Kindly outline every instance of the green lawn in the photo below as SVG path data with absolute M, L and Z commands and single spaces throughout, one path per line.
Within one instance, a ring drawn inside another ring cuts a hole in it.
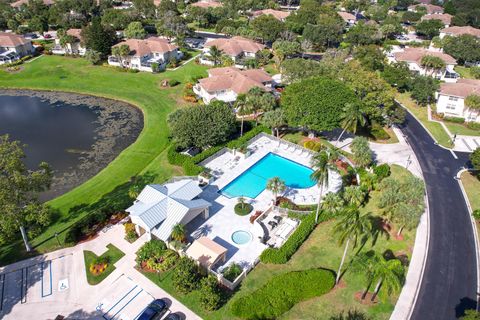
M 55 221 L 39 236 L 31 241 L 36 251 L 42 253 L 59 247 L 53 236 L 55 232 L 59 233 L 59 240 L 63 243 L 66 229 L 74 222 L 88 213 L 79 209 L 73 214 L 69 213 L 70 208 L 83 204 L 92 204 L 108 194 L 112 198 L 127 191 L 123 188 L 132 176 L 148 173 L 156 182 L 161 182 L 175 174 L 181 173 L 180 169 L 169 165 L 166 156 L 166 149 L 169 143 L 166 119 L 168 114 L 184 102 L 181 96 L 183 89 L 183 84 L 194 76 L 206 76 L 206 67 L 191 62 L 175 71 L 169 71 L 158 74 L 121 72 L 108 67 L 90 65 L 85 59 L 56 56 L 44 56 L 23 66 L 24 70 L 18 73 L 13 74 L 0 70 L 0 88 L 23 88 L 43 90 L 53 90 L 88 94 L 126 101 L 140 108 L 144 115 L 144 127 L 136 142 L 127 148 L 113 161 L 96 176 L 68 193 L 49 202 L 49 204 L 58 211 Z M 0 266 L 27 257 L 19 240 L 0 248 Z M 182 83 L 172 88 L 161 88 L 160 84 L 162 79 L 176 79 Z
M 454 134 L 465 135 L 476 136 L 480 136 L 480 130 L 471 129 L 466 126 L 462 124 L 449 122 L 448 121 L 444 121 L 444 123 L 453 135 Z
M 440 123 L 434 122 L 428 120 L 428 112 L 426 107 L 419 106 L 413 101 L 408 93 L 397 93 L 396 98 L 400 103 L 404 106 L 414 115 L 415 115 L 435 138 L 440 145 L 450 148 L 451 146 L 451 140 L 447 133 L 441 125 Z
M 109 262 L 105 271 L 99 275 L 95 275 L 90 272 L 89 268 L 91 263 L 97 258 L 96 254 L 90 251 L 84 250 L 84 259 L 87 278 L 87 282 L 91 285 L 96 285 L 102 281 L 110 274 L 115 270 L 114 264 L 119 260 L 125 255 L 122 251 L 110 243 L 107 247 L 109 249 L 103 254 L 99 257 L 107 258 Z
M 464 172 L 461 177 L 462 182 L 468 197 L 468 198 L 473 211 L 474 210 L 480 209 L 480 182 L 479 177 L 475 175 L 470 172 Z
M 235 299 L 251 293 L 262 286 L 274 275 L 296 270 L 303 270 L 320 267 L 337 271 L 343 251 L 343 247 L 338 246 L 331 230 L 336 221 L 330 221 L 318 225 L 308 239 L 287 263 L 278 265 L 260 263 L 248 275 L 230 301 L 220 309 L 214 312 L 204 312 L 199 303 L 199 292 L 195 291 L 186 295 L 180 294 L 173 288 L 170 271 L 162 274 L 143 273 L 144 275 L 175 297 L 201 317 L 214 320 L 219 319 L 237 319 L 231 314 L 230 306 Z M 354 309 L 362 311 L 379 320 L 388 319 L 394 307 L 399 294 L 388 296 L 381 292 L 380 301 L 370 306 L 359 303 L 354 299 L 354 295 L 365 288 L 363 274 L 350 272 L 347 271 L 341 285 L 325 295 L 299 303 L 281 317 L 281 319 L 328 319 L 344 310 Z M 414 242 L 415 232 L 404 230 L 403 235 L 405 240 L 397 240 L 392 238 L 380 237 L 373 248 L 377 251 L 382 253 L 388 249 L 397 254 L 405 254 L 410 257 Z M 380 211 L 377 207 L 379 192 L 372 192 L 370 202 L 361 210 L 365 212 L 369 211 L 376 215 L 380 215 Z M 397 165 L 392 165 L 392 176 L 402 179 L 411 173 Z M 368 250 L 372 249 L 370 241 L 362 250 Z M 348 258 L 352 257 L 353 251 L 350 251 Z

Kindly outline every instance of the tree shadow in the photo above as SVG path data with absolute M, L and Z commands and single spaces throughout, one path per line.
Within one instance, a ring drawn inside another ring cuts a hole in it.
M 372 239 L 372 247 L 375 246 L 380 236 L 385 236 L 387 240 L 390 238 L 390 234 L 389 234 L 388 230 L 385 229 L 385 225 L 384 221 L 381 217 L 375 216 L 370 218 L 371 223 L 372 227 L 371 233 Z
M 457 318 L 459 318 L 465 315 L 465 311 L 471 309 L 476 310 L 477 306 L 477 302 L 475 300 L 468 297 L 465 297 L 460 299 L 460 303 L 456 305 L 455 309 L 456 317 Z

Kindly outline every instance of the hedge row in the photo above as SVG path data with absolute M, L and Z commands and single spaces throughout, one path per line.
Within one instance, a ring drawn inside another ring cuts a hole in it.
M 283 274 L 272 277 L 264 286 L 250 294 L 234 301 L 231 306 L 233 314 L 244 319 L 276 319 L 295 305 L 300 302 L 318 296 L 325 294 L 333 288 L 335 280 L 334 273 L 331 271 L 323 269 L 308 269 L 310 270 L 288 272 Z
M 280 248 L 268 248 L 262 252 L 260 257 L 260 261 L 264 263 L 283 264 L 287 262 L 309 236 L 316 226 L 315 219 L 315 212 L 313 212 L 305 217 L 297 228 L 287 240 Z M 320 212 L 318 222 L 323 222 L 329 220 L 334 216 L 330 213 Z
M 200 153 L 193 157 L 182 154 L 177 151 L 177 147 L 173 143 L 170 147 L 167 154 L 167 157 L 170 164 L 180 166 L 183 168 L 185 174 L 190 176 L 194 176 L 199 174 L 205 170 L 200 165 L 196 165 L 211 156 L 225 147 L 232 149 L 235 148 L 239 148 L 247 142 L 258 134 L 262 132 L 271 132 L 266 126 L 259 125 L 246 133 L 243 136 L 224 144 L 212 147 Z

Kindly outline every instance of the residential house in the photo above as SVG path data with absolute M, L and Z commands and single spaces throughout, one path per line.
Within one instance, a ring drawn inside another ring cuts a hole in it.
M 438 36 L 442 39 L 446 36 L 452 36 L 469 35 L 476 36 L 474 37 L 480 38 L 480 29 L 477 29 L 470 26 L 452 26 L 440 30 L 440 35 Z
M 354 25 L 357 21 L 357 20 L 356 16 L 348 12 L 344 11 L 340 11 L 336 13 L 344 20 L 344 21 L 347 25 L 347 27 L 350 27 Z
M 171 44 L 167 39 L 156 37 L 152 37 L 145 39 L 128 39 L 117 44 L 113 47 L 118 47 L 126 44 L 130 49 L 129 55 L 125 57 L 120 57 L 112 55 L 108 57 L 108 62 L 110 65 L 119 66 L 142 71 L 153 72 L 152 65 L 157 64 L 158 70 L 164 70 L 172 58 L 181 59 L 183 54 L 176 45 Z
M 10 63 L 24 56 L 33 54 L 36 51 L 32 45 L 31 40 L 27 39 L 21 35 L 18 35 L 14 33 L 10 33 L 0 32 L 0 64 Z
M 223 5 L 222 3 L 217 1 L 211 0 L 201 0 L 197 2 L 191 4 L 191 6 L 205 8 L 213 8 L 222 7 Z
M 434 5 L 428 4 L 415 4 L 417 5 L 412 5 L 408 7 L 408 11 L 417 12 L 421 11 L 419 9 L 423 7 L 424 9 L 425 7 L 426 13 L 427 15 L 436 14 L 440 14 L 444 13 L 444 9 L 442 7 Z
M 210 48 L 214 46 L 218 48 L 223 54 L 228 56 L 232 59 L 236 66 L 242 68 L 244 64 L 244 58 L 255 58 L 257 53 L 265 48 L 265 46 L 252 40 L 237 36 L 230 38 L 211 39 L 206 42 L 204 46 L 203 51 L 200 57 L 200 63 L 208 65 L 213 65 L 214 63 L 211 58 L 210 53 Z
M 428 20 L 439 20 L 444 24 L 445 28 L 447 28 L 451 25 L 451 21 L 453 17 L 452 15 L 448 14 L 429 14 L 431 15 L 426 15 L 422 16 L 421 20 L 423 21 Z
M 26 5 L 28 4 L 30 0 L 17 0 L 19 1 L 12 2 L 10 5 L 11 7 L 19 9 L 22 5 Z M 44 5 L 49 6 L 53 5 L 56 2 L 53 0 L 44 0 L 42 1 Z
M 264 15 L 271 15 L 278 20 L 284 22 L 286 19 L 290 14 L 290 12 L 277 10 L 271 9 L 266 9 L 262 10 L 254 11 L 252 13 L 252 17 L 255 18 Z
M 456 82 L 458 75 L 454 70 L 454 67 L 457 63 L 455 59 L 451 56 L 438 50 L 419 48 L 415 48 L 411 47 L 401 48 L 395 45 L 392 50 L 387 55 L 388 61 L 392 63 L 399 62 L 406 62 L 410 70 L 421 75 L 428 75 L 447 82 Z M 434 56 L 443 60 L 445 64 L 445 69 L 436 71 L 427 69 L 423 67 L 421 61 L 424 56 Z
M 173 227 L 177 224 L 185 225 L 201 214 L 205 218 L 209 218 L 209 208 L 211 204 L 205 200 L 198 197 L 203 192 L 199 186 L 198 181 L 188 178 L 160 185 L 156 184 L 147 185 L 140 193 L 132 206 L 126 209 L 133 224 L 134 222 L 136 231 L 140 236 L 147 232 L 149 240 L 153 237 L 157 238 L 163 241 L 169 241 Z
M 66 43 L 64 47 L 61 44 L 61 39 L 57 37 L 55 40 L 55 45 L 51 52 L 54 54 L 58 54 L 65 55 L 63 54 L 75 55 L 79 55 L 83 56 L 86 52 L 86 48 L 84 47 L 81 35 L 81 29 L 70 29 L 66 31 L 66 34 L 75 38 L 76 40 L 72 43 Z
M 439 90 L 436 94 L 437 103 L 436 106 L 436 111 L 450 117 L 462 117 L 468 122 L 480 122 L 480 111 L 471 109 L 465 106 L 465 98 L 471 95 L 476 95 L 480 96 L 480 80 L 466 79 L 460 79 L 455 83 L 442 83 Z
M 266 91 L 271 91 L 273 80 L 271 76 L 263 70 L 259 69 L 253 69 L 243 70 L 232 67 L 227 67 L 223 68 L 214 68 L 208 70 L 208 78 L 200 79 L 193 89 L 194 93 L 198 95 L 207 104 L 215 99 L 230 103 L 236 101 L 238 95 L 246 93 L 253 87 L 258 87 Z

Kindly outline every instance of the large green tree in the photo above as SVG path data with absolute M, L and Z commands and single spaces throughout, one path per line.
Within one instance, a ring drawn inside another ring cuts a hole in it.
M 115 31 L 108 27 L 102 25 L 99 18 L 94 18 L 91 24 L 86 26 L 82 30 L 82 38 L 84 42 L 86 47 L 90 49 L 100 53 L 102 56 L 102 58 L 106 58 L 110 54 L 112 45 L 115 43 L 116 38 Z
M 445 53 L 449 54 L 455 58 L 461 64 L 468 62 L 475 62 L 480 61 L 480 39 L 474 36 L 470 35 L 463 35 L 456 37 L 445 37 L 443 41 L 443 48 Z
M 439 87 L 438 81 L 430 77 L 426 76 L 416 76 L 413 81 L 411 93 L 412 98 L 416 100 L 418 104 L 422 105 L 426 105 L 435 101 L 435 93 Z
M 317 77 L 307 79 L 294 83 L 287 87 L 282 96 L 281 102 L 288 122 L 291 126 L 296 126 L 303 127 L 307 129 L 319 131 L 330 130 L 337 128 L 340 124 L 343 106 L 349 103 L 358 104 L 358 100 L 352 90 L 340 82 L 326 78 Z
M 33 171 L 28 169 L 23 161 L 25 155 L 21 145 L 18 141 L 11 141 L 7 135 L 0 136 L 0 242 L 13 238 L 20 232 L 25 244 L 26 250 L 30 252 L 31 248 L 28 242 L 27 233 L 27 228 L 36 228 L 48 225 L 50 221 L 50 210 L 48 206 L 39 202 L 38 197 L 40 192 L 47 190 L 50 186 L 52 179 L 52 172 L 49 166 L 45 162 L 40 163 L 38 169 Z
M 426 20 L 422 21 L 416 25 L 416 33 L 429 39 L 431 39 L 434 37 L 439 35 L 439 30 L 444 27 L 444 23 L 442 21 L 434 19 L 429 19 L 431 20 Z
M 212 101 L 209 105 L 198 107 L 191 107 L 179 109 L 170 115 L 168 121 L 172 136 L 174 140 L 179 146 L 184 147 L 196 146 L 202 148 L 217 145 L 226 141 L 236 131 L 236 123 L 235 116 L 229 105 L 221 101 Z
M 480 147 L 479 147 L 474 150 L 470 156 L 470 160 L 474 169 L 476 170 L 480 170 Z
M 144 39 L 147 35 L 147 33 L 144 28 L 141 22 L 137 21 L 135 21 L 130 23 L 127 27 L 124 32 L 126 37 L 132 39 Z
M 280 33 L 284 31 L 285 27 L 284 23 L 280 21 L 271 15 L 261 15 L 253 20 L 251 24 L 252 29 L 254 30 L 263 41 L 274 41 L 279 38 Z

